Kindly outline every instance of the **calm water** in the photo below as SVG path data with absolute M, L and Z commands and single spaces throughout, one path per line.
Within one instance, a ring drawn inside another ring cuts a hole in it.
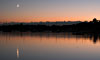
M 98 35 L 73 35 L 70 33 L 0 33 L 0 60 L 100 60 L 100 43 Z

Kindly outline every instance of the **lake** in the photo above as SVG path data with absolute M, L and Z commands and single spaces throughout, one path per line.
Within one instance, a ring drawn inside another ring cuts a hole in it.
M 0 33 L 0 60 L 100 60 L 100 40 L 99 35 L 96 34 L 92 35 L 85 34 L 83 35 L 78 35 L 70 33 L 49 33 L 45 32 L 37 33 L 39 32 L 35 33 L 32 33 L 28 32 L 22 33 L 17 32 L 13 33 Z

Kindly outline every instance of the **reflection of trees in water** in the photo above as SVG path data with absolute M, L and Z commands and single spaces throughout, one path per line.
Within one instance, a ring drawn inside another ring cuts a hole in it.
M 25 32 L 26 33 L 19 32 L 15 33 L 17 32 L 12 33 L 11 32 L 7 33 L 0 33 L 0 36 L 5 36 L 8 40 L 8 38 L 11 39 L 9 37 L 17 36 L 24 37 L 31 36 L 31 37 L 35 36 L 33 37 L 38 36 L 39 36 L 42 41 L 43 36 L 44 37 L 45 37 L 49 39 L 51 37 L 55 37 L 57 41 L 58 38 L 65 38 L 63 39 L 70 38 L 77 38 L 78 41 L 78 38 L 85 38 L 85 39 L 89 38 L 89 40 L 92 40 L 95 44 L 99 39 L 100 41 L 100 34 L 96 33 L 92 34 L 81 34 L 77 33 L 79 34 L 75 33 L 74 34 L 72 33 L 66 33 L 68 32 L 64 33 L 58 33 L 44 32 L 40 32 L 42 33 L 38 32 L 37 33 Z
M 95 44 L 99 39 L 100 41 L 100 34 L 95 33 L 93 34 L 82 34 L 80 35 L 84 38 L 88 38 L 94 42 Z M 79 34 L 75 33 L 77 34 L 73 34 L 77 36 Z M 76 36 L 76 38 L 77 38 L 77 37 Z
M 93 42 L 96 43 L 100 36 L 98 34 L 94 34 L 90 36 L 93 38 Z

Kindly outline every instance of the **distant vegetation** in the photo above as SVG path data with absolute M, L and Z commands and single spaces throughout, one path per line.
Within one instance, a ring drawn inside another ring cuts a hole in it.
M 95 18 L 94 17 L 93 21 L 87 22 L 81 22 L 76 24 L 68 25 L 63 24 L 65 25 L 42 25 L 44 24 L 40 25 L 39 24 L 37 25 L 32 25 L 20 23 L 21 24 L 11 24 L 13 25 L 9 24 L 5 25 L 5 24 L 0 25 L 0 31 L 3 32 L 68 32 L 81 33 L 100 33 L 100 21 L 99 21 Z

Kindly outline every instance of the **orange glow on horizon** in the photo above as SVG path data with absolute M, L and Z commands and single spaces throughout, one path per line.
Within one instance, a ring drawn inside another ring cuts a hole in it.
M 25 17 L 27 18 L 23 17 L 24 18 L 18 17 L 20 18 L 9 18 L 1 19 L 0 23 L 1 22 L 48 22 L 46 21 L 50 22 L 63 21 L 91 21 L 94 20 L 92 19 L 96 17 L 90 17 L 91 18 L 85 17 Z M 98 17 L 97 17 L 98 21 L 100 18 Z

